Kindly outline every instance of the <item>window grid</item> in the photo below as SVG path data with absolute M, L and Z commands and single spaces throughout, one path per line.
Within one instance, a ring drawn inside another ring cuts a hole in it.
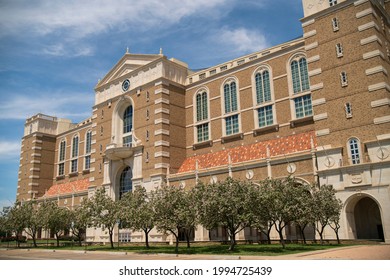
M 310 89 L 309 79 L 308 74 L 307 62 L 305 58 L 300 58 L 299 61 L 295 60 L 291 62 L 291 70 L 293 86 L 293 90 L 294 94 L 301 92 L 303 92 Z
M 341 85 L 344 87 L 348 85 L 348 80 L 346 72 L 341 72 L 340 75 L 341 81 Z
M 337 57 L 342 57 L 343 55 L 343 48 L 341 43 L 337 43 L 336 46 L 336 51 Z
M 238 115 L 234 115 L 225 118 L 226 126 L 226 135 L 230 135 L 235 134 L 239 132 L 239 128 Z
M 232 112 L 237 111 L 238 107 L 237 99 L 236 84 L 235 82 L 231 82 L 230 84 L 225 84 L 224 87 L 224 95 L 225 101 L 224 99 L 225 105 L 225 113 L 229 113 Z
M 349 147 L 351 156 L 351 160 L 352 164 L 359 164 L 360 162 L 360 158 L 359 143 L 357 139 L 354 138 L 349 141 Z
M 209 125 L 210 124 L 206 123 L 197 126 L 197 142 L 201 142 L 209 140 Z
M 132 191 L 132 171 L 130 167 L 126 167 L 122 172 L 120 178 L 120 186 L 119 195 L 120 199 L 126 192 Z
M 294 97 L 296 119 L 297 118 L 300 118 L 313 115 L 312 114 L 312 108 L 311 97 L 310 95 L 307 95 L 295 98 Z
M 207 94 L 208 93 L 204 92 L 196 95 L 196 99 L 197 121 L 201 121 L 207 119 L 208 119 L 208 109 L 207 98 Z
M 77 159 L 73 159 L 72 161 L 71 159 L 71 173 L 73 173 L 77 172 L 78 168 L 78 161 Z
M 78 155 L 79 149 L 78 144 L 79 146 L 79 138 L 78 136 L 74 136 L 73 138 L 72 149 L 72 158 L 77 157 Z
M 334 18 L 333 17 L 332 22 L 333 31 L 338 31 L 339 29 L 339 23 L 338 18 Z
M 132 124 L 133 112 L 133 108 L 132 106 L 128 106 L 125 111 L 123 115 L 123 133 L 128 133 L 132 131 Z
M 90 168 L 91 161 L 91 157 L 92 156 L 89 155 L 85 156 L 85 164 L 84 168 L 85 170 L 89 170 Z
M 64 173 L 65 170 L 64 169 L 64 163 L 60 163 L 58 166 L 58 176 L 60 176 L 64 175 L 65 171 Z
M 88 131 L 86 135 L 86 147 L 85 152 L 86 154 L 90 154 L 91 152 L 91 146 L 92 136 L 92 132 L 90 131 Z
M 272 105 L 267 106 L 263 107 L 262 107 L 258 109 L 258 117 L 259 127 L 263 127 L 268 126 L 273 124 L 273 114 Z
M 337 4 L 337 0 L 329 0 L 329 5 L 332 6 L 336 5 Z
M 256 87 L 256 92 L 257 104 L 260 104 L 271 100 L 271 93 L 270 84 L 269 73 L 268 71 L 264 71 L 261 73 L 257 73 L 255 77 Z
M 66 142 L 64 141 L 63 140 L 60 144 L 59 160 L 60 161 L 64 161 L 65 159 L 65 158 Z

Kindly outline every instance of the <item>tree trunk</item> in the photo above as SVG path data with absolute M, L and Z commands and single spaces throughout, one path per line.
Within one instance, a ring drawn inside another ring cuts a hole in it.
M 57 245 L 57 247 L 61 246 L 59 244 L 59 237 L 58 233 L 55 233 Z
M 307 244 L 306 241 L 304 230 L 306 228 L 307 224 L 305 224 L 302 228 L 301 225 L 298 224 L 298 227 L 302 236 L 303 240 L 303 244 Z
M 149 243 L 149 237 L 148 235 L 149 233 L 151 231 L 146 228 L 144 229 L 143 230 L 145 234 L 145 244 L 147 249 L 148 249 L 150 248 Z
M 284 238 L 282 232 L 282 228 L 281 230 L 277 230 L 279 235 L 280 241 L 281 245 L 282 243 L 282 248 L 285 249 L 285 243 Z
M 233 251 L 235 247 L 236 244 L 235 233 L 234 231 L 230 231 L 229 235 L 230 237 L 231 243 L 230 241 L 229 251 Z
M 192 230 L 190 229 L 186 229 L 185 232 L 187 244 L 187 248 L 190 248 L 190 237 Z
M 109 235 L 110 241 L 111 249 L 114 249 L 113 236 L 113 229 L 109 229 Z M 118 237 L 119 239 L 119 236 Z

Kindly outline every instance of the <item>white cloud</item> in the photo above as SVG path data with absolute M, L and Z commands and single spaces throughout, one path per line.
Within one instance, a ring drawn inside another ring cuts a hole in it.
M 232 0 L 172 0 L 168 1 L 152 0 L 135 1 L 123 0 L 105 1 L 107 0 L 85 0 L 81 1 L 75 0 L 64 1 L 60 0 L 40 0 L 36 1 L 22 0 L 3 4 L 0 13 L 0 18 L 2 18 L 2 24 L 1 33 L 6 34 L 14 33 L 27 28 L 37 34 L 44 35 L 63 30 L 70 32 L 71 37 L 78 38 L 93 34 L 104 32 L 111 28 L 125 26 L 128 24 L 135 24 L 137 28 L 150 28 L 154 26 L 158 26 L 162 27 L 161 23 L 170 24 L 180 21 L 184 17 L 196 14 L 201 14 L 210 13 L 210 9 L 229 3 Z
M 89 56 L 93 54 L 93 49 L 92 47 L 84 46 L 77 46 L 69 45 L 65 46 L 62 42 L 57 44 L 49 45 L 45 47 L 44 48 L 42 52 L 47 55 L 54 56 L 79 57 L 77 56 Z
M 259 51 L 266 48 L 270 45 L 267 41 L 266 37 L 263 34 L 256 30 L 251 30 L 243 28 L 239 28 L 235 29 L 225 29 L 219 34 L 218 39 L 223 42 L 224 45 L 228 46 L 230 50 L 233 50 L 239 55 L 252 52 Z
M 0 160 L 4 160 L 14 158 L 19 156 L 21 147 L 20 141 L 0 141 Z
M 65 118 L 70 118 L 74 117 L 79 118 L 85 118 L 89 117 L 91 113 L 90 109 L 93 103 L 93 96 L 83 93 L 67 92 L 45 93 L 32 93 L 28 96 L 22 95 L 17 93 L 0 104 L 0 119 L 16 119 L 23 120 L 36 114 L 39 113 Z

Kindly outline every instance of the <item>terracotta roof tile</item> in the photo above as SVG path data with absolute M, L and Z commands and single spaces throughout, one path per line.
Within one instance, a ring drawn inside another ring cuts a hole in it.
M 87 190 L 89 185 L 89 179 L 87 178 L 85 179 L 79 180 L 51 186 L 47 191 L 45 195 L 46 196 L 54 196 L 68 194 L 76 193 L 78 192 Z
M 275 139 L 238 147 L 228 149 L 216 152 L 199 155 L 194 156 L 186 159 L 179 169 L 178 173 L 190 172 L 196 170 L 196 162 L 198 162 L 198 169 L 206 169 L 215 167 L 228 165 L 228 159 L 230 153 L 231 162 L 232 164 L 237 163 L 259 159 L 265 159 L 267 156 L 267 145 L 269 148 L 271 157 L 303 151 L 311 149 L 311 139 L 313 139 L 314 146 L 316 147 L 316 138 L 314 132 L 309 132 L 283 137 Z

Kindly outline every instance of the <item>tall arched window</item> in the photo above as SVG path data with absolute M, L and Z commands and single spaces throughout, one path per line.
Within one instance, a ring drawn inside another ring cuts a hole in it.
M 71 173 L 74 173 L 78 171 L 78 164 L 79 146 L 79 139 L 78 135 L 75 135 L 72 140 L 72 152 L 71 157 L 72 155 L 71 164 Z
M 239 110 L 238 109 L 237 87 L 235 81 L 230 81 L 225 84 L 223 88 L 224 90 L 224 104 L 225 114 L 229 114 L 229 116 L 225 117 L 225 133 L 226 135 L 230 135 L 235 134 L 239 132 L 239 117 L 238 113 L 236 114 L 231 114 Z
M 208 107 L 207 92 L 203 91 L 205 92 L 199 93 L 196 96 L 196 108 L 197 118 L 196 116 L 197 121 L 201 121 L 207 119 L 208 117 Z
M 90 169 L 91 157 L 91 153 L 92 135 L 92 131 L 88 131 L 86 134 L 85 141 L 85 157 L 84 168 L 85 170 L 89 170 Z
M 360 141 L 356 138 L 351 138 L 348 142 L 348 146 L 351 162 L 353 164 L 360 164 L 361 160 L 360 149 Z
M 58 176 L 63 176 L 65 172 L 64 168 L 65 166 L 65 159 L 66 145 L 66 141 L 64 140 L 62 140 L 60 144 L 59 150 L 58 167 Z
M 306 58 L 301 55 L 296 55 L 298 56 L 294 57 L 290 64 L 292 87 L 293 92 L 292 93 L 291 98 L 294 110 L 295 110 L 295 116 L 292 117 L 296 119 L 303 118 L 308 116 L 312 116 L 313 112 L 312 107 L 311 95 L 309 91 L 310 87 L 308 72 L 308 68 Z
M 301 57 L 297 59 L 296 59 L 291 62 L 291 70 L 293 86 L 293 90 L 294 94 L 295 94 L 309 90 L 310 88 L 309 80 L 308 75 L 308 70 L 306 58 L 302 57 Z
M 132 137 L 131 132 L 132 134 L 133 116 L 133 106 L 131 105 L 129 106 L 128 106 L 123 114 L 123 146 L 131 146 L 132 142 Z
M 195 98 L 196 100 L 196 122 L 200 122 L 196 127 L 197 143 L 209 140 L 209 133 L 208 112 L 208 96 L 206 91 L 202 91 L 198 93 L 197 93 Z
M 120 178 L 119 195 L 119 199 L 127 192 L 132 191 L 132 171 L 130 167 L 128 165 L 122 172 Z
M 269 74 L 268 70 L 263 70 L 265 71 L 260 72 L 255 75 L 256 91 L 257 104 L 260 104 L 271 100 L 271 91 Z

